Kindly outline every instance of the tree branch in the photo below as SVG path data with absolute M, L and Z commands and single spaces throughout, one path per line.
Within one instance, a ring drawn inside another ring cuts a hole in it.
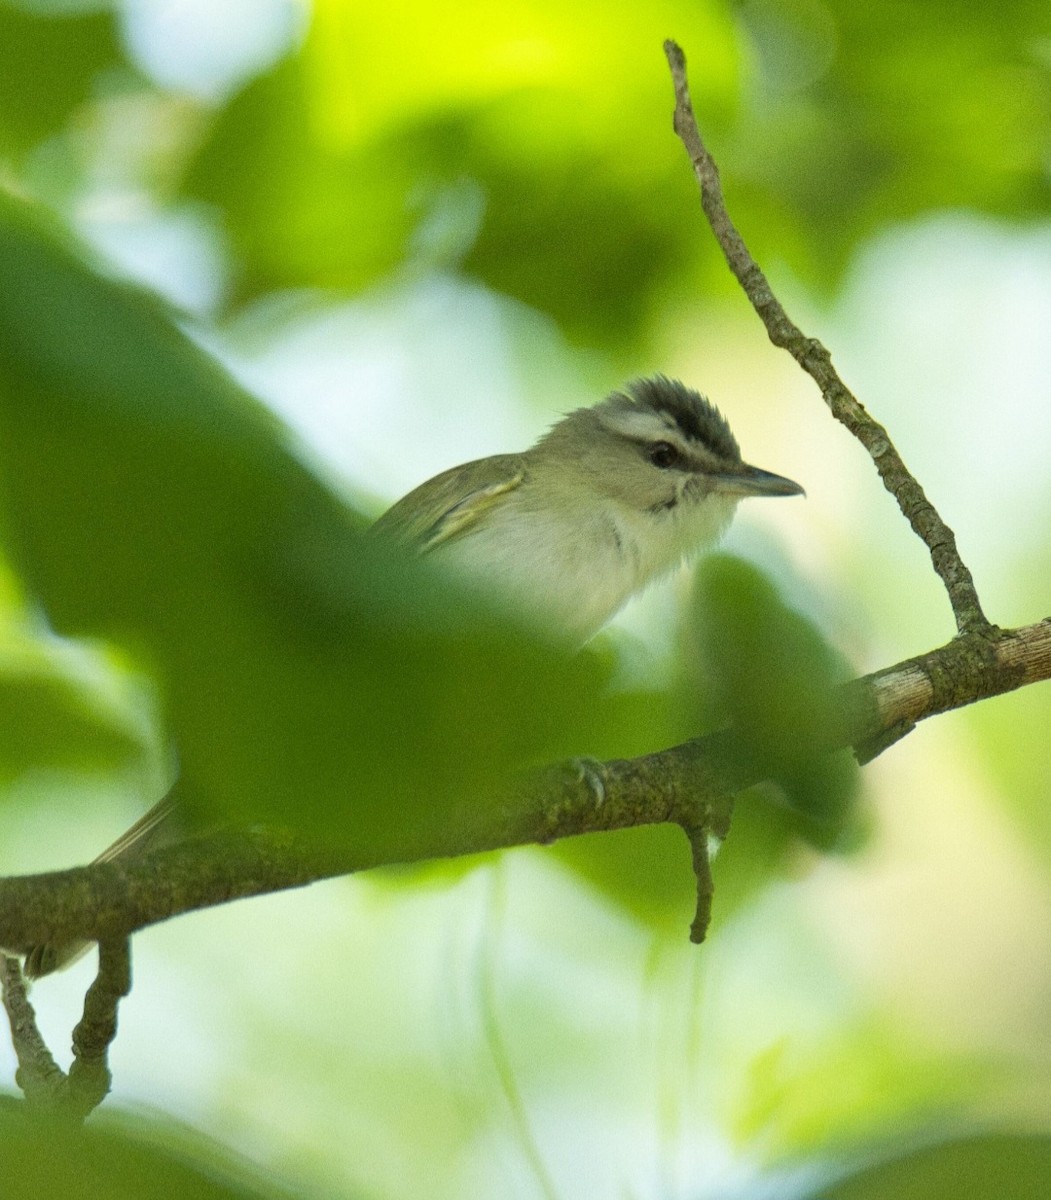
M 703 210 L 727 261 L 775 345 L 788 351 L 814 380 L 833 415 L 860 441 L 871 457 L 884 484 L 915 532 L 929 548 L 933 567 L 946 588 L 959 633 L 990 631 L 994 629 L 984 614 L 971 575 L 958 552 L 954 535 L 927 498 L 922 488 L 906 466 L 883 426 L 874 419 L 846 386 L 832 365 L 830 353 L 818 340 L 807 337 L 785 312 L 726 210 L 718 169 L 700 134 L 690 99 L 684 52 L 673 40 L 663 43 L 675 89 L 674 129 L 687 150 L 699 185 Z
M 530 776 L 491 803 L 468 805 L 424 847 L 407 830 L 404 847 L 385 856 L 347 846 L 318 846 L 272 830 L 223 831 L 165 846 L 136 859 L 102 862 L 66 871 L 0 880 L 0 945 L 22 952 L 43 941 L 115 939 L 182 913 L 392 863 L 477 853 L 525 844 L 545 844 L 567 836 L 658 823 L 675 823 L 687 830 L 696 851 L 702 837 L 725 835 L 734 794 L 766 777 L 761 766 L 742 764 L 730 731 L 720 731 L 647 756 L 596 764 L 587 773 L 572 764 L 551 767 Z M 993 641 L 979 633 L 964 635 L 938 649 L 844 685 L 838 727 L 824 730 L 818 752 L 853 747 L 868 759 L 928 717 L 1051 678 L 1051 617 L 1034 625 L 1005 632 Z

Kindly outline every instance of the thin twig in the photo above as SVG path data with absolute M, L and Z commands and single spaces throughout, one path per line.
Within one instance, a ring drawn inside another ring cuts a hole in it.
M 905 465 L 883 426 L 873 419 L 840 378 L 824 345 L 805 335 L 786 314 L 727 211 L 717 167 L 700 134 L 691 103 L 683 51 L 673 40 L 663 43 L 675 89 L 674 129 L 687 150 L 699 185 L 703 210 L 729 265 L 763 323 L 773 344 L 788 351 L 817 384 L 832 414 L 860 441 L 872 458 L 882 480 L 914 530 L 929 549 L 933 566 L 946 588 L 959 633 L 994 633 L 994 628 L 985 617 L 969 570 L 960 558 L 954 536 Z
M 18 960 L 5 955 L 0 962 L 0 985 L 12 1035 L 12 1040 L 18 1063 L 15 1080 L 32 1107 L 54 1109 L 59 1106 L 67 1078 L 53 1058 L 38 1029 L 35 1012 L 28 998 L 27 989 Z
M 111 1085 L 111 1074 L 108 1067 L 108 1050 L 117 1033 L 117 1011 L 120 1000 L 128 994 L 131 988 L 130 945 L 127 937 L 102 940 L 98 946 L 99 963 L 97 976 L 86 993 L 82 1018 L 73 1031 L 73 1059 L 68 1078 L 68 1106 L 77 1115 L 84 1118 L 104 1099 Z

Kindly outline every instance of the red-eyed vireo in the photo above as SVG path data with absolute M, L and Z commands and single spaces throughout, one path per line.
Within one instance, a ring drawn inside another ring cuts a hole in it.
M 579 643 L 591 637 L 635 594 L 717 540 L 729 524 L 740 499 L 750 496 L 791 496 L 804 491 L 796 482 L 746 464 L 725 418 L 702 395 L 679 382 L 660 376 L 633 382 L 595 406 L 570 412 L 524 453 L 492 456 L 453 468 L 426 481 L 392 506 L 373 526 L 375 533 L 441 556 L 453 570 L 505 599 L 518 615 Z M 154 843 L 173 806 L 165 798 L 95 861 L 107 861 L 140 853 Z M 36 946 L 26 958 L 26 974 L 33 978 L 66 966 L 86 948 L 81 944 Z
M 410 492 L 377 520 L 374 530 L 442 556 L 456 571 L 506 599 L 521 614 L 581 643 L 593 635 L 635 594 L 717 540 L 729 524 L 739 501 L 746 496 L 789 496 L 804 491 L 796 482 L 743 463 L 736 439 L 720 412 L 697 392 L 676 381 L 660 376 L 633 382 L 595 406 L 570 412 L 525 453 L 486 457 L 441 473 Z

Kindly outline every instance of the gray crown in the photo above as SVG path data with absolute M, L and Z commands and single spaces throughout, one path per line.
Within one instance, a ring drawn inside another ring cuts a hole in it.
M 671 420 L 685 438 L 698 442 L 720 458 L 740 462 L 740 449 L 728 423 L 717 408 L 698 392 L 677 381 L 659 374 L 629 382 L 620 394 L 637 405 L 646 407 Z

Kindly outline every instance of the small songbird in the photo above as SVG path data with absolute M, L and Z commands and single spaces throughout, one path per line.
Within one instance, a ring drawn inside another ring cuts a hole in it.
M 793 481 L 745 464 L 726 419 L 700 393 L 660 375 L 631 383 L 596 405 L 570 412 L 526 452 L 478 459 L 437 475 L 407 494 L 375 523 L 375 531 L 442 556 L 457 573 L 507 599 L 518 614 L 579 643 L 591 637 L 635 594 L 714 542 L 726 530 L 742 497 L 799 495 L 804 490 Z
M 700 393 L 660 375 L 633 382 L 594 406 L 570 412 L 524 453 L 492 456 L 452 468 L 423 483 L 391 507 L 374 525 L 374 532 L 444 558 L 456 573 L 505 599 L 519 616 L 579 644 L 592 636 L 635 594 L 714 542 L 725 531 L 741 498 L 752 496 L 791 496 L 804 490 L 795 482 L 744 463 L 726 419 Z M 109 861 L 141 854 L 162 836 L 174 807 L 167 796 L 95 861 Z M 26 958 L 26 975 L 37 978 L 69 964 L 87 947 L 80 943 L 36 946 Z

